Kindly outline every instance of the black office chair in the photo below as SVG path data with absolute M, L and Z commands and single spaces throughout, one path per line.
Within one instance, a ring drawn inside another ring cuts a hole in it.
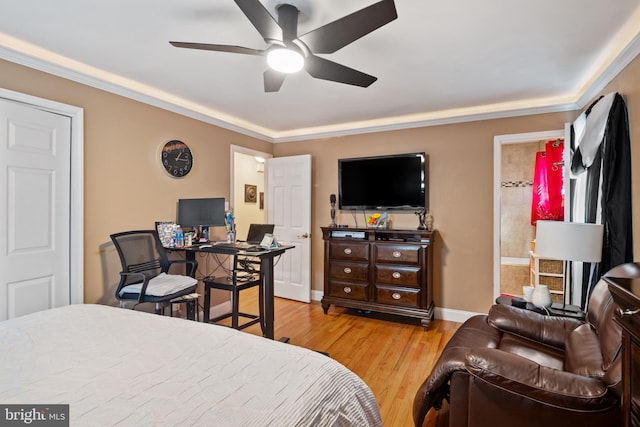
M 236 254 L 232 256 L 232 268 L 228 275 L 223 277 L 207 277 L 203 280 L 204 286 L 204 299 L 203 322 L 215 323 L 227 318 L 231 317 L 231 327 L 238 330 L 246 328 L 261 321 L 260 315 L 241 312 L 239 308 L 240 292 L 243 290 L 258 286 L 262 283 L 262 275 L 260 271 L 260 260 L 255 257 Z M 210 303 L 211 289 L 218 289 L 227 291 L 231 293 L 231 312 L 210 319 Z M 262 292 L 259 292 L 259 307 L 263 306 L 263 302 Z M 238 321 L 240 317 L 251 319 L 242 324 Z
M 121 278 L 115 294 L 122 308 L 127 300 L 135 302 L 133 308 L 142 303 L 156 303 L 155 312 L 163 315 L 166 306 L 181 302 L 187 303 L 187 317 L 193 319 L 197 306 L 197 298 L 188 298 L 195 292 L 197 285 L 197 280 L 193 277 L 197 268 L 197 260 L 169 260 L 156 230 L 137 230 L 117 233 L 110 236 L 119 255 L 122 266 Z M 177 264 L 185 264 L 187 275 L 172 274 L 168 273 L 171 266 Z

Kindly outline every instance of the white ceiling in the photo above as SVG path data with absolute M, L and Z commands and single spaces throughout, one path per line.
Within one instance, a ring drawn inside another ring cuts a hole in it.
M 379 78 L 368 89 L 315 79 L 303 72 L 288 77 L 278 93 L 264 93 L 262 75 L 267 66 L 264 57 L 174 48 L 168 40 L 237 45 L 263 50 L 266 43 L 232 0 L 120 0 L 102 1 L 70 0 L 22 0 L 0 2 L 0 57 L 139 100 L 273 142 L 531 113 L 580 108 L 640 51 L 640 0 L 469 0 L 451 1 L 395 0 L 398 19 L 330 55 L 320 55 Z M 298 34 L 302 34 L 372 4 L 376 0 L 292 0 L 301 10 Z M 275 15 L 275 5 L 286 0 L 260 0 Z

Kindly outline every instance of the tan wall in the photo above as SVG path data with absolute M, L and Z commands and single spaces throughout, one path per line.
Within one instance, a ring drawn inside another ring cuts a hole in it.
M 235 144 L 280 156 L 310 153 L 313 157 L 313 191 L 312 222 L 313 226 L 312 267 L 313 290 L 322 290 L 322 242 L 319 227 L 330 224 L 329 195 L 337 192 L 337 158 L 420 151 L 429 154 L 430 204 L 438 234 L 435 250 L 435 300 L 438 307 L 482 312 L 487 310 L 493 299 L 493 139 L 495 135 L 560 129 L 576 116 L 575 112 L 548 114 L 429 127 L 273 145 L 152 107 L 0 60 L 0 86 L 9 89 L 85 108 L 85 302 L 112 302 L 112 288 L 117 278 L 106 274 L 105 257 L 101 250 L 109 247 L 109 233 L 127 229 L 149 227 L 154 219 L 172 219 L 175 214 L 175 201 L 181 197 L 229 196 L 229 144 Z M 636 60 L 602 92 L 619 91 L 624 95 L 629 109 L 633 163 L 638 164 L 640 153 L 634 148 L 640 139 L 637 123 L 640 118 L 640 59 Z M 156 159 L 159 144 L 170 138 L 180 138 L 190 145 L 196 156 L 196 164 L 192 173 L 182 180 L 175 180 L 165 176 Z M 414 214 L 394 215 L 395 226 L 413 228 L 418 224 Z M 338 222 L 354 225 L 350 213 L 340 212 Z M 640 206 L 634 204 L 634 222 L 640 225 Z M 636 166 L 633 170 L 633 182 L 639 182 L 640 171 Z M 634 185 L 633 196 L 636 201 L 640 188 Z M 639 248 L 640 237 L 634 238 L 636 254 Z
M 322 263 L 323 248 L 320 227 L 330 224 L 329 194 L 337 193 L 338 185 L 337 159 L 356 156 L 423 151 L 429 155 L 429 205 L 434 217 L 434 225 L 438 232 L 435 248 L 434 295 L 436 306 L 478 312 L 487 311 L 493 298 L 493 140 L 495 135 L 562 129 L 565 122 L 573 118 L 575 113 L 558 113 L 497 120 L 482 121 L 308 141 L 274 144 L 274 156 L 280 156 L 310 153 L 313 157 L 313 239 L 312 250 L 313 254 L 312 277 L 314 289 L 322 289 L 323 274 Z M 414 214 L 394 214 L 394 228 L 416 228 L 419 220 Z M 338 223 L 354 225 L 350 212 L 339 212 Z M 361 212 L 358 221 L 361 226 L 363 221 Z
M 429 155 L 430 175 L 430 206 L 435 218 L 434 224 L 439 233 L 435 248 L 434 295 L 436 307 L 483 312 L 487 311 L 493 299 L 493 157 L 493 139 L 495 135 L 562 129 L 565 123 L 573 120 L 579 112 L 567 112 L 474 122 L 317 140 L 275 144 L 274 152 L 275 157 L 307 153 L 313 154 L 313 250 L 312 278 L 314 289 L 322 289 L 322 241 L 319 227 L 330 224 L 328 196 L 337 192 L 337 158 L 405 152 L 424 151 Z M 640 152 L 637 148 L 640 140 L 640 58 L 637 58 L 600 93 L 620 92 L 625 99 L 629 113 L 632 160 L 632 183 L 640 182 Z M 410 214 L 399 218 L 396 214 L 394 226 L 415 227 L 415 217 Z M 633 203 L 633 223 L 640 227 L 640 204 Z M 348 213 L 340 212 L 339 223 L 353 224 Z M 640 236 L 634 236 L 634 254 L 640 250 Z M 634 185 L 632 199 L 639 200 L 640 186 Z
M 119 262 L 109 238 L 111 233 L 133 229 L 152 228 L 155 220 L 175 220 L 177 199 L 193 197 L 225 197 L 228 201 L 230 189 L 230 144 L 271 153 L 272 144 L 252 138 L 122 97 L 0 60 L 0 87 L 84 108 L 85 186 L 84 190 L 85 242 L 84 252 L 85 302 L 115 304 L 113 293 L 118 280 Z M 192 172 L 184 178 L 176 179 L 167 176 L 159 162 L 159 147 L 169 139 L 180 139 L 189 145 L 194 155 L 195 160 Z

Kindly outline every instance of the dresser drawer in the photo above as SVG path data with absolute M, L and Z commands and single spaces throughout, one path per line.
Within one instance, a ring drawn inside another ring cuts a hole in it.
M 344 241 L 337 242 L 330 242 L 329 249 L 330 250 L 329 257 L 331 260 L 340 259 L 344 260 L 361 261 L 365 262 L 369 260 L 369 244 L 364 242 Z
M 415 289 L 399 288 L 376 285 L 376 302 L 384 304 L 407 307 L 413 307 L 418 308 L 420 299 L 420 289 Z
M 328 290 L 329 296 L 334 297 L 345 298 L 354 300 L 367 301 L 367 289 L 368 285 L 365 283 L 359 283 L 345 282 L 330 280 L 329 283 Z
M 420 253 L 421 247 L 417 245 L 395 244 L 379 244 L 375 246 L 375 262 L 380 263 L 395 263 L 409 265 L 416 265 L 420 264 Z
M 407 266 L 394 265 L 380 264 L 376 264 L 375 269 L 375 283 L 381 283 L 395 285 L 416 287 L 420 287 L 421 271 L 422 271 L 421 267 Z
M 342 261 L 333 261 L 330 266 L 329 271 L 329 279 L 335 279 L 353 281 L 357 281 L 368 282 L 369 276 L 369 268 L 368 264 L 354 263 Z

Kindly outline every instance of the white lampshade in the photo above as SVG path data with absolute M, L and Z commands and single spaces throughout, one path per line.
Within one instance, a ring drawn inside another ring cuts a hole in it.
M 298 52 L 294 50 L 285 48 L 277 48 L 269 51 L 267 55 L 267 61 L 270 67 L 277 71 L 285 73 L 294 73 L 300 71 L 304 65 L 304 57 Z
M 555 221 L 545 221 L 539 220 L 536 224 L 536 236 L 535 251 L 537 255 L 543 258 L 569 261 L 590 262 L 600 262 L 602 252 L 603 230 L 603 226 L 598 224 Z

